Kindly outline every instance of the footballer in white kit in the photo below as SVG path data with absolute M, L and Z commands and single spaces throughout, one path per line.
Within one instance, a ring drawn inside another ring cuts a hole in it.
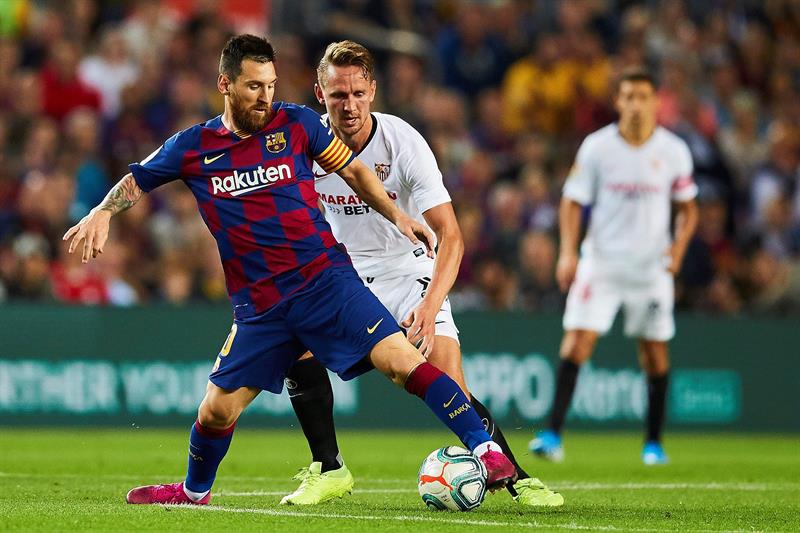
M 561 241 L 560 252 L 556 273 L 560 287 L 568 292 L 563 324 L 564 330 L 555 396 L 548 429 L 540 432 L 531 443 L 531 450 L 538 455 L 556 461 L 564 459 L 560 433 L 573 393 L 580 365 L 590 358 L 599 336 L 608 332 L 619 310 L 624 309 L 624 334 L 638 340 L 639 359 L 648 381 L 647 433 L 642 458 L 647 465 L 667 462 L 661 441 L 669 365 L 667 343 L 675 334 L 673 277 L 679 270 L 690 239 L 697 225 L 696 186 L 692 178 L 693 164 L 686 142 L 656 123 L 657 100 L 654 80 L 646 71 L 636 70 L 623 74 L 618 88 L 616 106 L 620 115 L 619 122 L 607 126 L 588 136 L 579 148 L 575 163 L 564 185 L 559 217 Z M 582 216 L 587 207 L 590 211 L 588 229 L 577 254 Z M 673 205 L 677 213 L 674 241 L 670 227 Z
M 370 209 L 336 173 L 317 177 L 316 186 L 326 217 L 337 239 L 345 245 L 357 271 L 364 282 L 387 308 L 399 323 L 403 322 L 420 303 L 425 296 L 432 279 L 435 260 L 426 254 L 424 246 L 415 246 L 378 213 Z M 432 151 L 420 134 L 405 121 L 393 115 L 371 112 L 372 127 L 366 143 L 357 158 L 374 171 L 383 182 L 388 195 L 395 200 L 399 208 L 423 224 L 425 220 L 422 214 L 434 207 L 451 202 L 451 198 L 443 183 L 442 176 Z M 451 313 L 449 301 L 446 297 L 435 318 L 435 335 L 451 337 L 458 342 L 458 332 Z M 314 168 L 318 176 L 324 172 L 319 168 Z
M 673 275 L 668 269 L 671 259 L 667 253 L 671 243 L 670 228 L 671 202 L 690 202 L 697 195 L 697 188 L 692 179 L 692 159 L 685 142 L 664 128 L 658 126 L 644 145 L 636 147 L 623 140 L 617 124 L 611 124 L 588 136 L 580 148 L 575 165 L 564 186 L 563 196 L 585 206 L 592 206 L 587 233 L 580 247 L 580 259 L 575 279 L 570 288 L 563 323 L 565 330 L 585 329 L 604 334 L 609 330 L 620 307 L 624 309 L 624 331 L 626 336 L 666 342 L 674 336 L 673 302 L 674 298 Z
M 337 240 L 344 244 L 360 277 L 407 332 L 408 340 L 417 345 L 429 362 L 454 380 L 469 394 L 463 373 L 457 327 L 453 320 L 447 295 L 455 281 L 463 252 L 463 242 L 451 201 L 432 151 L 420 134 L 401 118 L 369 110 L 376 91 L 373 58 L 366 48 L 350 40 L 330 44 L 318 66 L 315 94 L 328 113 L 323 119 L 333 131 L 382 181 L 387 194 L 411 217 L 428 226 L 437 239 L 435 258 L 428 255 L 424 246 L 403 241 L 403 236 L 364 203 L 339 176 L 316 168 L 316 189 L 326 217 Z M 341 496 L 352 489 L 353 479 L 338 450 L 333 419 L 333 397 L 327 371 L 308 353 L 288 373 L 286 382 L 290 398 L 312 452 L 312 463 L 302 474 L 300 487 L 282 500 L 282 504 L 311 505 Z M 506 488 L 521 505 L 555 507 L 563 504 L 563 497 L 529 476 L 517 463 L 492 415 L 474 396 L 470 395 L 471 403 L 493 440 L 513 464 L 515 470 Z

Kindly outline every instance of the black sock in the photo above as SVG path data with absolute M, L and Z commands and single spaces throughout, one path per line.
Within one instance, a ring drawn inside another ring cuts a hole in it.
M 647 441 L 653 441 L 660 442 L 664 419 L 668 381 L 668 373 L 660 376 L 648 376 L 647 381 L 648 405 L 647 423 L 646 427 L 647 431 Z
M 494 442 L 498 444 L 503 452 L 516 468 L 519 479 L 525 479 L 530 477 L 518 464 L 500 428 L 495 422 L 491 414 L 485 406 L 473 396 L 471 394 L 471 402 L 476 412 L 481 418 L 487 431 Z M 507 488 L 512 495 L 516 497 L 516 492 L 511 484 L 507 484 Z
M 333 415 L 333 393 L 327 371 L 323 365 L 314 358 L 297 361 L 287 373 L 286 384 L 292 405 L 311 450 L 313 461 L 322 463 L 321 472 L 338 469 L 342 464 L 336 439 Z
M 561 360 L 557 374 L 557 380 L 556 389 L 553 406 L 550 417 L 550 429 L 556 433 L 560 433 L 568 410 L 570 406 L 576 383 L 578 373 L 580 366 L 568 360 Z

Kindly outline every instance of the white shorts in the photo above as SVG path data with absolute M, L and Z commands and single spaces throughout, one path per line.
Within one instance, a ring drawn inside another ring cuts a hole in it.
M 400 324 L 422 300 L 425 295 L 431 279 L 431 272 L 419 272 L 400 277 L 393 273 L 377 277 L 362 277 L 365 286 L 369 288 Z M 458 331 L 452 315 L 449 299 L 445 298 L 440 310 L 436 316 L 435 335 L 450 337 L 459 342 Z
M 674 298 L 674 283 L 672 274 L 664 268 L 644 273 L 601 268 L 591 260 L 580 260 L 576 276 L 568 295 L 563 324 L 565 330 L 581 329 L 595 331 L 602 335 L 608 332 L 620 307 L 624 308 L 625 319 L 624 332 L 625 336 L 656 341 L 669 341 L 675 334 L 675 325 L 673 316 Z

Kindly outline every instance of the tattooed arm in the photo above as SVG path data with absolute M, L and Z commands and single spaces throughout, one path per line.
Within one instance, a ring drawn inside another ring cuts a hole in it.
M 66 241 L 72 238 L 67 252 L 73 253 L 83 239 L 82 263 L 87 263 L 92 258 L 103 252 L 103 248 L 108 237 L 110 217 L 128 209 L 138 202 L 144 193 L 137 184 L 132 174 L 129 173 L 118 182 L 108 193 L 101 203 L 97 206 L 77 224 L 69 229 L 62 238 Z

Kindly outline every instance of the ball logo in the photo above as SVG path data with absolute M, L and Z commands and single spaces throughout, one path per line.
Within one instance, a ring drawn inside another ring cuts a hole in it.
M 444 471 L 449 464 L 449 460 L 448 462 L 444 462 L 441 466 L 441 470 L 438 476 L 433 476 L 425 474 L 421 474 L 419 477 L 419 481 L 420 485 L 437 482 L 448 488 L 449 490 L 453 490 L 452 486 L 444 477 Z
M 277 132 L 265 136 L 266 146 L 267 150 L 271 153 L 278 153 L 285 149 L 287 144 L 284 132 Z
M 375 173 L 383 183 L 389 177 L 390 171 L 390 164 L 376 163 L 374 167 Z

